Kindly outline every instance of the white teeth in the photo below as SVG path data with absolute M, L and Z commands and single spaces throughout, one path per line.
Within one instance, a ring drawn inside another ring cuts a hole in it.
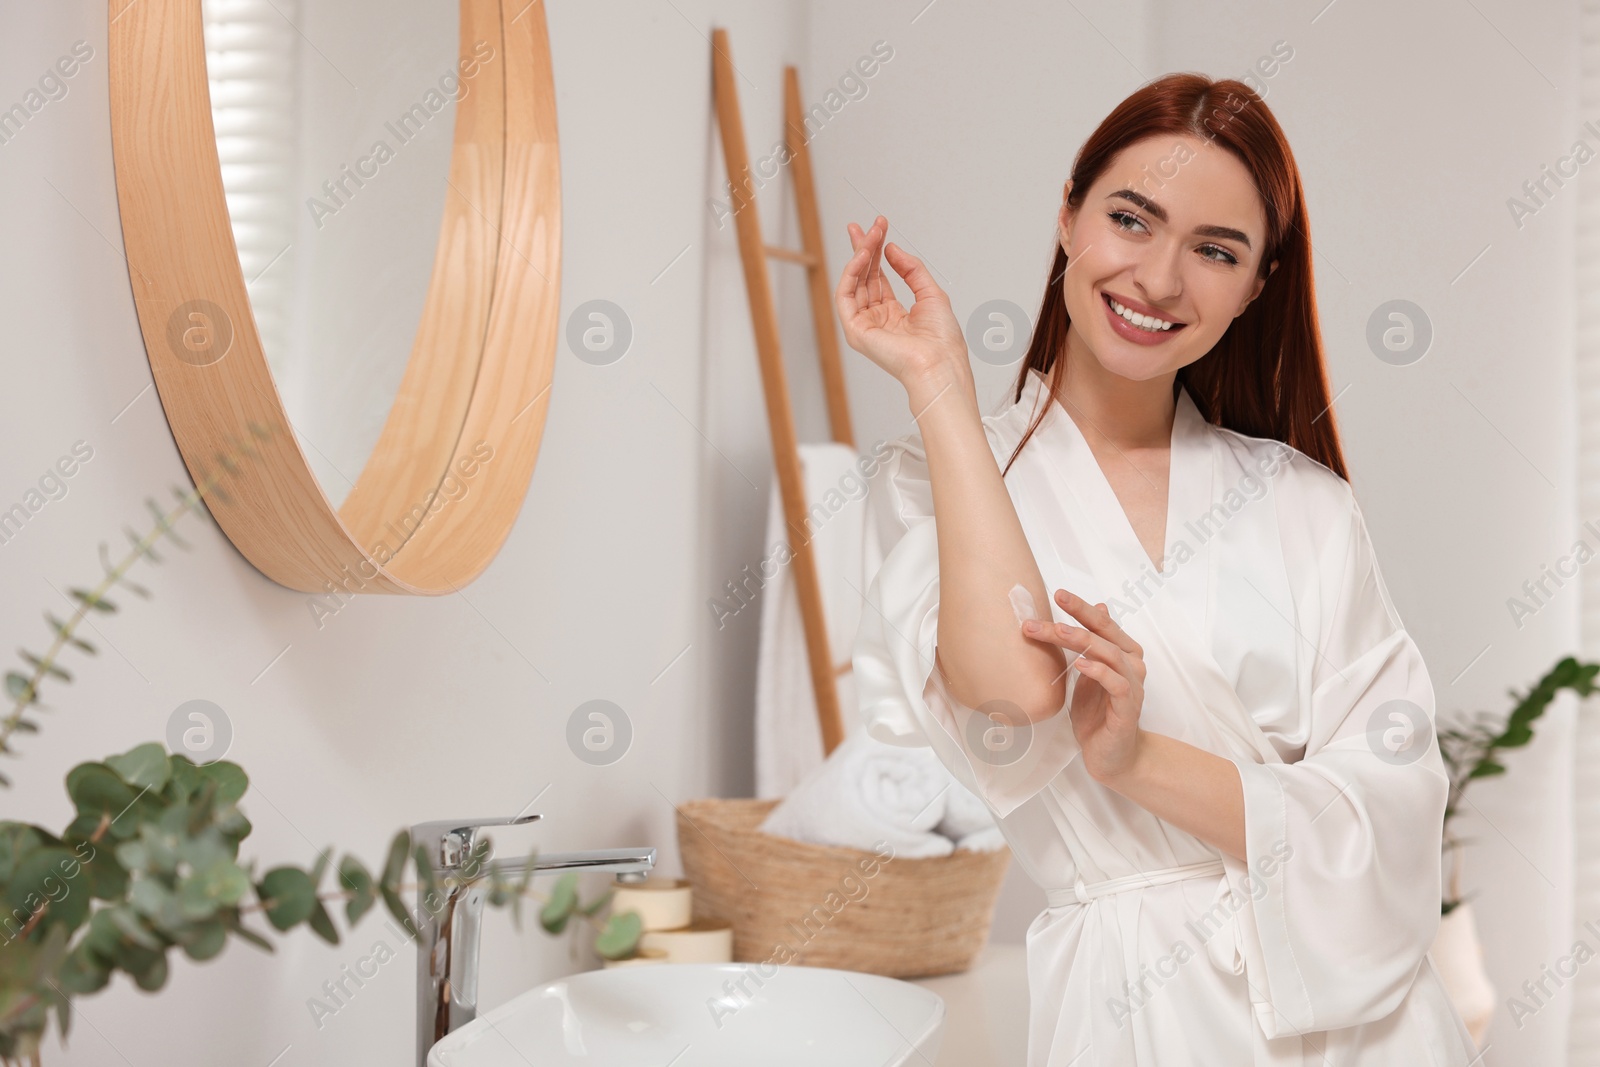
M 1122 305 L 1113 298 L 1107 297 L 1108 303 L 1117 314 L 1136 326 L 1151 332 L 1162 332 L 1170 329 L 1176 324 L 1164 320 L 1134 312 Z

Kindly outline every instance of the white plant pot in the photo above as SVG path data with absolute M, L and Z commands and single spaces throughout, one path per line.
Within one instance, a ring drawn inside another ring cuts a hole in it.
M 1494 1011 L 1496 992 L 1488 977 L 1470 903 L 1461 903 L 1442 917 L 1440 927 L 1430 954 L 1450 997 L 1479 1048 L 1483 1048 L 1485 1035 Z

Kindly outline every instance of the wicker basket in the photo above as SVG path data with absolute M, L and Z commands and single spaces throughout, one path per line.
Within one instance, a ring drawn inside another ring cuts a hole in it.
M 706 798 L 686 801 L 678 809 L 677 825 L 683 873 L 692 886 L 693 917 L 728 920 L 733 926 L 733 959 L 744 962 L 798 963 L 906 978 L 966 971 L 987 941 L 999 890 L 1010 862 L 1010 851 L 959 850 L 942 857 L 903 858 L 850 848 L 818 845 L 760 832 L 757 828 L 779 799 Z

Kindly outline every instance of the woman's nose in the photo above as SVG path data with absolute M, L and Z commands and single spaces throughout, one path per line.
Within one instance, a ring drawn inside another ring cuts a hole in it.
M 1174 245 L 1166 247 L 1152 247 L 1136 262 L 1133 277 L 1150 303 L 1155 304 L 1174 298 L 1181 293 L 1181 273 L 1178 260 L 1182 253 L 1181 247 Z

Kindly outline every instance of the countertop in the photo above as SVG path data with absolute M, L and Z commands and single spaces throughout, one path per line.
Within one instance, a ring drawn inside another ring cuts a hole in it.
M 1024 1067 L 1026 1058 L 1028 1009 L 1028 992 L 1025 946 L 1020 944 L 989 943 L 965 973 L 909 980 L 943 997 L 947 1013 L 939 1055 L 934 1067 Z

